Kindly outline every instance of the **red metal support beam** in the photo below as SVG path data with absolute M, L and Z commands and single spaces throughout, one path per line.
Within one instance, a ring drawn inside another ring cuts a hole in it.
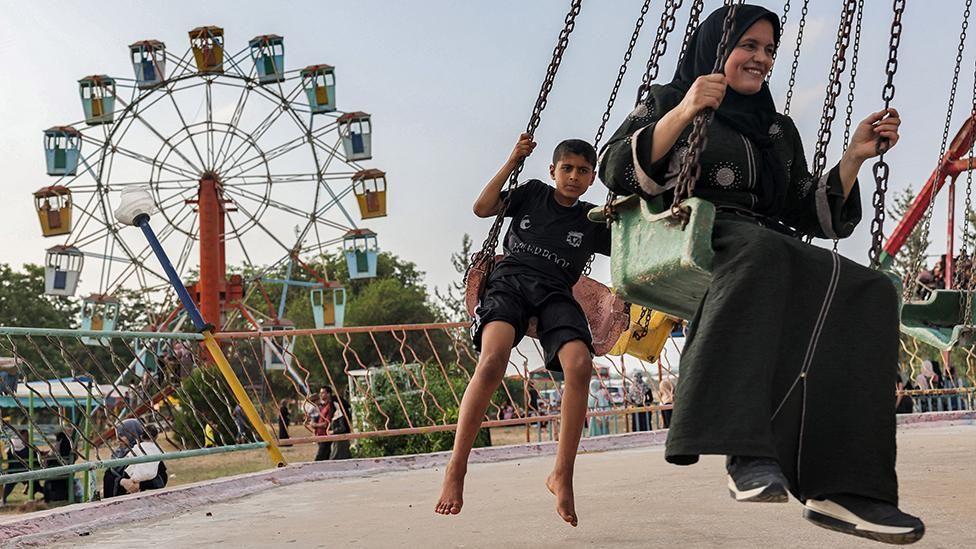
M 970 160 L 963 156 L 968 154 L 976 138 L 976 116 L 970 116 L 951 142 L 945 155 L 928 179 L 905 214 L 887 240 L 884 247 L 884 251 L 889 261 L 895 256 L 908 239 L 914 229 L 923 218 L 934 195 L 940 191 L 948 177 L 954 177 L 969 168 Z

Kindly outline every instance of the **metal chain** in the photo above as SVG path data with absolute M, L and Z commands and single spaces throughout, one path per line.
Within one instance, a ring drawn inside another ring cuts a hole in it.
M 678 60 L 678 67 L 682 63 L 692 36 L 699 25 L 700 18 L 704 5 L 704 0 L 694 0 L 691 6 L 689 14 L 689 19 L 686 27 L 681 49 Z
M 536 101 L 525 132 L 533 136 L 541 120 L 541 115 L 547 104 L 548 96 L 550 92 L 564 53 L 569 44 L 569 38 L 575 27 L 575 20 L 580 12 L 582 0 L 572 0 L 570 8 L 564 20 L 564 27 L 560 33 Z M 506 195 L 480 251 L 473 255 L 464 278 L 476 264 L 483 269 L 486 274 L 490 271 L 494 263 L 494 253 L 497 247 L 499 236 L 505 213 L 510 202 L 512 192 L 517 186 L 519 176 L 524 166 L 524 158 L 519 161 L 508 182 Z M 479 293 L 484 288 L 485 275 Z
M 668 0 L 662 12 L 661 18 L 655 34 L 655 38 L 643 77 L 642 82 L 638 89 L 635 107 L 643 103 L 649 90 L 651 83 L 658 77 L 660 57 L 667 51 L 667 39 L 675 24 L 675 13 L 683 0 Z M 616 216 L 612 205 L 616 195 L 611 188 L 607 195 L 604 207 L 604 213 L 608 228 Z M 633 36 L 636 37 L 647 11 L 648 6 L 646 2 Z M 636 38 L 632 38 L 630 48 L 633 49 Z M 617 87 L 621 83 L 618 76 Z M 625 56 L 625 63 L 629 57 Z M 588 270 L 583 272 L 588 274 Z
M 793 97 L 801 46 L 803 38 L 808 11 L 809 0 L 804 0 L 801 11 L 801 17 L 799 23 L 797 41 L 793 53 L 793 57 L 791 71 L 783 113 L 788 116 L 790 112 L 790 107 Z
M 971 216 L 973 215 L 972 206 L 973 155 L 976 150 L 976 141 L 973 141 L 970 147 L 967 166 L 966 195 L 963 225 L 963 237 L 962 254 L 969 262 L 969 271 L 963 281 L 963 289 L 965 293 L 965 313 L 964 320 L 967 325 L 972 323 L 973 305 L 973 261 L 969 255 L 971 242 L 969 233 Z M 976 117 L 976 72 L 974 72 L 973 95 L 970 118 Z
M 921 242 L 926 242 L 929 238 L 931 219 L 933 213 L 936 191 L 939 187 L 938 183 L 944 178 L 943 162 L 948 142 L 952 116 L 967 33 L 972 4 L 972 0 L 966 0 L 956 57 L 950 94 L 938 161 L 938 172 L 931 190 L 928 204 L 924 218 L 921 236 Z M 911 273 L 918 274 L 921 269 L 923 259 L 920 248 L 915 250 L 911 262 Z M 919 284 L 916 276 L 915 284 L 907 283 L 904 289 L 904 295 L 906 302 Z
M 874 209 L 874 217 L 871 223 L 871 230 L 872 242 L 869 252 L 869 265 L 875 269 L 879 267 L 884 235 L 883 228 L 885 217 L 885 197 L 890 169 L 885 160 L 884 156 L 890 145 L 887 139 L 880 139 L 877 143 L 878 158 L 872 167 L 872 171 L 876 184 L 872 202 Z M 889 109 L 895 94 L 894 77 L 897 71 L 898 63 L 897 53 L 901 38 L 902 28 L 901 18 L 905 7 L 905 0 L 894 0 L 893 9 L 893 17 L 890 32 L 889 49 L 888 58 L 885 69 L 887 78 L 882 90 L 882 96 L 885 110 Z M 973 96 L 976 97 L 976 89 Z
M 649 331 L 649 325 L 651 318 L 651 310 L 646 307 L 641 306 L 641 313 L 636 323 L 636 327 L 632 333 L 632 337 L 635 341 L 639 341 L 648 335 Z M 636 304 L 631 306 L 637 306 Z
M 858 0 L 854 37 L 854 41 L 851 59 L 851 67 L 845 116 L 845 126 L 843 142 L 843 148 L 846 149 L 849 144 L 852 124 L 853 107 L 855 96 L 856 79 L 861 35 L 864 0 Z
M 644 74 L 642 78 L 642 82 L 638 89 L 635 105 L 641 104 L 647 97 L 651 83 L 657 79 L 660 59 L 665 55 L 668 45 L 668 37 L 675 27 L 676 21 L 675 13 L 684 0 L 667 0 L 664 7 Z
M 674 191 L 674 196 L 671 208 L 671 215 L 686 223 L 689 217 L 688 212 L 681 207 L 681 201 L 693 195 L 695 183 L 700 176 L 701 167 L 699 160 L 700 155 L 707 145 L 707 138 L 706 131 L 713 115 L 713 109 L 705 109 L 696 115 L 689 138 L 687 151 L 683 160 Z M 723 33 L 716 51 L 716 59 L 712 73 L 720 73 L 723 69 L 725 60 L 727 56 L 726 48 L 728 40 L 731 35 L 736 11 L 742 0 L 731 5 L 726 14 L 723 24 Z
M 629 62 L 632 57 L 633 50 L 639 37 L 642 26 L 643 26 L 645 17 L 649 9 L 651 0 L 645 0 L 643 4 L 632 34 L 628 47 L 624 55 L 623 60 L 618 70 L 617 77 L 607 102 L 607 108 L 603 114 L 601 123 L 596 133 L 594 140 L 594 148 L 598 150 L 600 141 L 601 141 L 619 90 L 628 67 Z
M 607 107 L 602 117 L 601 122 L 594 139 L 594 149 L 599 151 L 599 145 L 608 122 L 620 88 L 642 28 L 645 17 L 649 10 L 651 0 L 645 0 L 643 4 L 628 46 L 618 71 L 617 77 L 607 102 Z M 615 198 L 614 190 L 609 190 L 604 208 L 604 212 L 612 212 L 612 203 Z M 584 267 L 583 274 L 587 276 L 590 274 L 595 254 L 592 254 Z M 608 228 L 611 221 L 610 214 L 607 218 Z
M 842 87 L 841 81 L 846 65 L 846 52 L 850 39 L 850 32 L 857 0 L 845 0 L 838 31 L 838 36 L 833 54 L 831 71 L 827 87 L 817 144 L 814 152 L 813 173 L 815 179 L 820 179 L 826 167 L 827 158 L 827 150 L 831 138 L 833 122 L 836 116 L 836 103 Z
M 786 0 L 785 4 L 784 2 L 783 12 L 780 19 L 780 35 L 785 32 L 785 28 L 788 20 L 788 15 L 791 8 L 791 0 Z M 773 58 L 773 64 L 767 74 L 766 77 L 767 83 L 771 77 L 772 73 L 772 69 L 775 68 L 775 64 L 776 56 L 778 52 L 778 47 L 773 53 L 772 60 Z

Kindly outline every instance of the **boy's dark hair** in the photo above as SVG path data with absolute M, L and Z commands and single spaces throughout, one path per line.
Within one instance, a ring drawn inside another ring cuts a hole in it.
M 152 424 L 145 425 L 143 436 L 143 440 L 150 441 L 154 440 L 159 434 L 159 430 L 156 426 Z
M 582 156 L 586 161 L 590 163 L 591 167 L 595 169 L 597 162 L 597 155 L 595 150 L 589 142 L 579 139 L 567 139 L 558 144 L 553 153 L 552 163 L 555 165 L 567 154 L 574 154 Z

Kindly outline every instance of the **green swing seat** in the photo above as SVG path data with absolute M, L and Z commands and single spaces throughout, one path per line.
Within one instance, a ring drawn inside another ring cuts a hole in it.
M 974 322 L 974 318 L 965 318 L 966 299 L 974 299 L 974 296 L 967 296 L 967 292 L 955 290 L 934 290 L 927 300 L 905 303 L 901 309 L 901 332 L 942 351 L 948 351 L 957 346 L 969 346 L 976 342 Z M 976 302 L 971 310 L 976 311 Z
M 711 271 L 714 253 L 711 247 L 711 240 L 716 208 L 709 202 L 695 198 L 686 199 L 682 204 L 690 210 L 690 218 L 684 226 L 672 217 L 669 210 L 660 208 L 660 200 L 649 203 L 633 195 L 613 201 L 613 208 L 617 216 L 612 225 L 611 266 L 612 282 L 617 292 L 626 300 L 678 318 L 689 320 L 693 317 L 704 294 L 711 282 Z M 596 222 L 606 222 L 604 208 L 595 208 L 589 212 L 589 220 Z

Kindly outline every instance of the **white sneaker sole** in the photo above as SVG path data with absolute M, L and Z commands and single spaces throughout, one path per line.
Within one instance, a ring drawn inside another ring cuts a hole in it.
M 836 531 L 892 544 L 909 544 L 919 540 L 924 534 L 924 526 L 920 529 L 915 529 L 911 527 L 891 526 L 873 523 L 854 514 L 844 507 L 829 500 L 808 500 L 805 504 L 804 517 L 819 526 Z
M 727 477 L 727 483 L 730 494 L 737 502 L 781 503 L 788 502 L 789 497 L 785 487 L 777 483 L 773 483 L 763 486 L 748 490 L 739 490 L 730 474 Z

